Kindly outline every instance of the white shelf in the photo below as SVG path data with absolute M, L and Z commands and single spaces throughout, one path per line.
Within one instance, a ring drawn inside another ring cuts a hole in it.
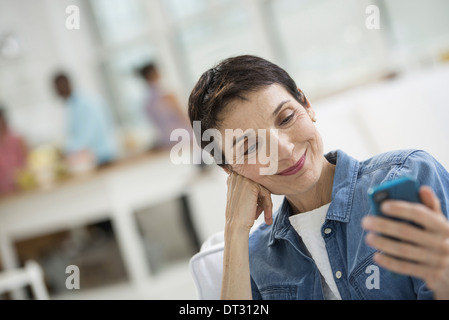
M 137 284 L 129 282 L 125 282 L 93 289 L 85 289 L 81 288 L 77 290 L 67 290 L 67 293 L 51 296 L 50 298 L 54 300 L 188 300 L 197 299 L 196 290 L 188 266 L 188 261 L 184 261 L 172 265 L 162 272 L 153 277 L 149 276 L 143 279 Z

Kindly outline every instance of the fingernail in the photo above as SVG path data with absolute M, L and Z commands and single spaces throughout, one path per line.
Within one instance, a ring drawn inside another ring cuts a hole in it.
M 365 228 L 370 228 L 372 226 L 372 222 L 370 217 L 364 217 L 362 220 L 362 226 Z
M 384 201 L 381 205 L 380 209 L 382 210 L 380 211 L 387 212 L 391 209 L 391 205 L 388 201 Z
M 368 232 L 365 238 L 365 239 L 367 243 L 372 244 L 376 236 L 373 232 Z

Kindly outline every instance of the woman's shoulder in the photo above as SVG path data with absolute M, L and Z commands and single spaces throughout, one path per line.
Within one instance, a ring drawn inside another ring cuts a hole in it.
M 359 180 L 371 185 L 379 183 L 404 176 L 408 176 L 413 178 L 418 181 L 420 185 L 428 185 L 437 188 L 444 186 L 444 190 L 449 187 L 449 173 L 445 167 L 432 155 L 427 151 L 419 149 L 405 149 L 403 150 L 398 150 L 382 153 L 360 162 L 358 177 Z M 364 184 L 359 182 L 359 186 Z
M 360 162 L 360 171 L 363 173 L 372 171 L 386 167 L 388 168 L 397 165 L 402 166 L 408 162 L 412 162 L 416 164 L 421 163 L 426 163 L 436 161 L 432 155 L 426 151 L 421 149 L 399 149 L 378 154 Z

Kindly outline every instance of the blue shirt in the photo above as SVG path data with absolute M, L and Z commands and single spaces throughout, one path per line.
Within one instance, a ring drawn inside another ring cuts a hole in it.
M 376 250 L 365 243 L 366 232 L 361 226 L 361 221 L 364 216 L 372 213 L 367 194 L 368 189 L 381 183 L 403 176 L 412 176 L 422 185 L 430 186 L 441 201 L 442 209 L 447 218 L 449 209 L 449 172 L 429 154 L 419 150 L 399 150 L 378 155 L 360 162 L 339 150 L 325 155 L 328 161 L 336 165 L 332 191 L 332 199 L 321 232 L 325 242 L 333 275 L 342 299 L 433 299 L 433 294 L 422 280 L 413 277 L 397 275 L 377 265 L 373 260 L 373 255 Z M 320 273 L 298 234 L 291 225 L 289 219 L 291 212 L 290 206 L 285 198 L 276 214 L 271 227 L 263 223 L 251 233 L 249 240 L 250 270 L 253 299 L 310 299 L 317 300 L 324 299 Z
M 79 92 L 75 92 L 68 98 L 66 102 L 68 106 L 68 133 L 65 150 L 68 153 L 76 152 L 85 149 L 89 149 L 94 153 L 97 163 L 100 164 L 115 160 L 118 151 L 115 139 L 112 118 L 105 104 L 99 99 L 82 94 Z

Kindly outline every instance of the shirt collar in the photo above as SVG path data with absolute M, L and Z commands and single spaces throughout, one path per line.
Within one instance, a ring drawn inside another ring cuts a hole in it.
M 326 219 L 330 220 L 334 220 L 346 223 L 349 222 L 350 214 L 352 206 L 352 201 L 358 174 L 359 162 L 342 151 L 338 150 L 325 154 L 326 159 L 331 163 L 336 165 L 332 190 L 332 199 L 327 214 Z M 277 239 L 284 238 L 289 230 L 290 228 L 289 216 L 291 215 L 291 209 L 289 204 L 285 197 L 274 220 L 271 232 L 270 241 L 270 245 Z

